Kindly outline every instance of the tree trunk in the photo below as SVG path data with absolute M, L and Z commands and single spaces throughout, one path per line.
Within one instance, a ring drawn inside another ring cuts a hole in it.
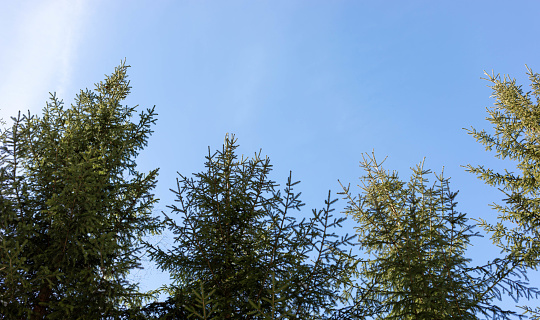
M 47 308 L 46 304 L 50 301 L 50 297 L 52 293 L 52 291 L 48 283 L 44 283 L 40 290 L 39 295 L 38 293 L 37 301 L 33 309 L 33 312 L 31 316 L 31 320 L 36 320 L 45 319 Z

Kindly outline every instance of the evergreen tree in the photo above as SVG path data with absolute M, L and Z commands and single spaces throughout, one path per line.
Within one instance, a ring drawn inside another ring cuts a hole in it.
M 167 305 L 188 310 L 192 317 L 202 319 L 276 319 L 282 317 L 286 319 L 318 319 L 333 313 L 336 301 L 340 299 L 338 292 L 340 282 L 349 272 L 345 261 L 336 254 L 342 244 L 347 244 L 351 237 L 332 240 L 335 234 L 329 234 L 330 229 L 339 225 L 345 218 L 331 220 L 332 204 L 330 193 L 323 210 L 313 210 L 313 217 L 306 221 L 297 222 L 293 214 L 303 206 L 293 188 L 298 182 L 294 182 L 290 176 L 282 194 L 277 188 L 277 184 L 268 178 L 271 168 L 269 158 L 260 158 L 260 152 L 252 158 L 238 158 L 236 138 L 227 135 L 222 150 L 206 157 L 206 171 L 195 174 L 191 179 L 182 175 L 177 179 L 176 204 L 170 207 L 174 215 L 181 214 L 183 219 L 178 221 L 166 215 L 166 223 L 175 236 L 175 245 L 169 252 L 154 247 L 150 253 L 162 270 L 170 272 L 174 284 L 165 288 L 170 296 Z
M 467 165 L 468 171 L 475 174 L 488 185 L 496 187 L 504 194 L 503 204 L 492 204 L 493 208 L 499 212 L 499 222 L 494 225 L 489 223 L 482 219 L 479 224 L 488 232 L 492 234 L 492 239 L 497 246 L 502 249 L 505 256 L 500 262 L 498 273 L 503 275 L 517 269 L 521 270 L 532 268 L 536 270 L 540 263 L 540 103 L 540 75 L 527 68 L 532 90 L 525 93 L 521 85 L 517 84 L 515 79 L 486 74 L 496 102 L 493 107 L 487 109 L 488 115 L 487 119 L 493 126 L 495 133 L 491 134 L 484 130 L 478 131 L 473 128 L 467 131 L 490 151 L 494 150 L 496 158 L 511 160 L 515 162 L 515 168 L 506 169 L 503 173 L 492 170 L 481 165 L 477 166 Z M 540 310 L 536 309 L 536 317 L 540 318 Z
M 154 108 L 141 113 L 138 122 L 131 121 L 136 107 L 121 106 L 130 91 L 126 71 L 129 66 L 122 63 L 113 74 L 97 85 L 94 91 L 81 91 L 70 108 L 64 109 L 63 104 L 53 94 L 41 117 L 29 116 L 13 118 L 14 124 L 3 139 L 0 173 L 0 319 L 101 319 L 114 317 L 125 306 L 139 303 L 143 295 L 138 292 L 136 284 L 130 283 L 125 279 L 131 269 L 139 267 L 138 255 L 141 245 L 141 237 L 149 233 L 159 231 L 158 221 L 150 215 L 155 200 L 151 192 L 156 183 L 157 169 L 145 174 L 136 171 L 135 157 L 147 143 L 155 115 Z
M 380 319 L 477 319 L 478 314 L 498 318 L 507 318 L 512 312 L 504 311 L 489 303 L 494 297 L 494 283 L 489 279 L 474 276 L 478 270 L 468 266 L 470 259 L 466 259 L 464 255 L 471 238 L 477 234 L 473 233 L 465 215 L 455 210 L 457 193 L 450 191 L 449 180 L 440 175 L 435 175 L 436 181 L 431 186 L 427 178 L 431 171 L 423 169 L 423 162 L 415 168 L 408 183 L 400 180 L 397 173 L 384 170 L 381 163 L 376 162 L 375 156 L 365 156 L 361 164 L 366 173 L 362 179 L 362 193 L 357 197 L 352 196 L 348 187 L 344 187 L 343 193 L 349 204 L 345 212 L 358 222 L 357 232 L 360 246 L 365 252 L 367 259 L 359 259 L 357 275 L 361 281 L 360 285 L 352 286 L 348 290 L 357 289 L 354 308 L 351 309 L 351 318 L 364 319 L 368 317 Z

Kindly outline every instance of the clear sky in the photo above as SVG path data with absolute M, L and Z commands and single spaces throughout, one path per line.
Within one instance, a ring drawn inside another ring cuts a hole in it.
M 56 92 L 69 106 L 80 89 L 92 88 L 126 58 L 132 87 L 127 103 L 145 108 L 156 105 L 158 121 L 148 147 L 139 157 L 140 171 L 160 167 L 159 183 L 155 193 L 160 199 L 156 214 L 174 201 L 169 188 L 174 188 L 177 170 L 185 175 L 202 170 L 207 148 L 219 149 L 227 132 L 237 134 L 241 153 L 251 155 L 261 148 L 274 164 L 273 179 L 283 184 L 291 169 L 294 178 L 302 181 L 297 190 L 302 191 L 305 209 L 299 217 L 309 216 L 312 208 L 321 208 L 329 190 L 340 192 L 338 180 L 355 186 L 363 173 L 358 165 L 362 153 L 374 150 L 379 159 L 388 156 L 385 168 L 399 171 L 402 179 L 408 179 L 411 168 L 426 157 L 426 167 L 450 176 L 454 190 L 460 190 L 458 210 L 473 218 L 481 217 L 493 222 L 497 214 L 487 206 L 504 198 L 499 192 L 489 188 L 461 167 L 469 163 L 502 168 L 502 162 L 497 160 L 461 128 L 490 128 L 485 108 L 494 105 L 482 71 L 508 74 L 527 88 L 526 63 L 533 71 L 540 72 L 538 27 L 539 2 L 533 1 L 147 1 L 2 1 L 0 9 L 0 116 L 6 119 L 20 111 L 40 114 L 51 92 Z M 474 240 L 468 256 L 480 264 L 498 255 L 488 238 Z M 144 289 L 155 288 L 169 278 L 148 265 L 146 269 L 134 275 Z M 340 233 L 354 233 L 355 222 L 349 218 Z M 338 201 L 335 216 L 340 216 L 346 201 Z M 510 307 L 516 304 L 507 298 L 500 306 Z M 534 274 L 531 279 L 537 287 L 540 283 L 540 277 Z M 173 242 L 169 235 L 160 240 L 165 244 Z M 537 301 L 529 301 L 530 306 L 540 305 Z

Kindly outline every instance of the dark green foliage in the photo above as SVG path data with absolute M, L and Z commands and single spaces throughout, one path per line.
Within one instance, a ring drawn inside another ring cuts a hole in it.
M 339 297 L 337 293 L 339 281 L 348 271 L 344 260 L 336 258 L 339 247 L 351 239 L 331 240 L 335 235 L 329 233 L 329 229 L 339 225 L 345 218 L 330 221 L 333 201 L 328 198 L 325 209 L 313 212 L 313 217 L 306 221 L 296 222 L 294 215 L 303 205 L 292 188 L 299 182 L 293 182 L 290 176 L 283 193 L 277 190 L 277 185 L 267 177 L 272 169 L 268 158 L 261 158 L 259 153 L 252 158 L 238 158 L 235 152 L 237 147 L 235 138 L 227 136 L 222 150 L 207 156 L 205 172 L 194 174 L 194 179 L 182 176 L 178 179 L 177 204 L 170 207 L 173 213 L 182 215 L 182 220 L 177 222 L 167 215 L 165 222 L 176 236 L 174 248 L 167 252 L 153 247 L 151 255 L 162 269 L 171 273 L 173 284 L 166 288 L 173 302 L 182 301 L 186 308 L 206 319 L 253 319 L 276 318 L 281 315 L 290 314 L 289 318 L 308 319 L 315 316 L 322 317 L 322 313 L 330 314 Z M 309 263 L 310 255 L 313 263 Z
M 62 103 L 53 95 L 41 117 L 29 116 L 13 118 L 14 124 L 3 139 L 0 178 L 2 186 L 0 197 L 0 295 L 0 313 L 5 319 L 22 318 L 43 319 L 97 319 L 112 316 L 125 305 L 138 304 L 142 296 L 135 285 L 127 282 L 126 277 L 130 270 L 139 266 L 137 253 L 142 235 L 158 231 L 157 219 L 151 217 L 151 208 L 155 201 L 150 191 L 155 187 L 157 170 L 144 174 L 137 172 L 134 159 L 147 142 L 155 116 L 154 109 L 141 113 L 139 122 L 130 121 L 135 108 L 121 106 L 130 89 L 126 74 L 127 65 L 122 64 L 105 81 L 96 85 L 95 91 L 81 91 L 71 108 L 64 109 Z
M 464 257 L 473 233 L 465 214 L 455 211 L 457 193 L 450 191 L 448 179 L 436 175 L 435 183 L 428 183 L 429 170 L 417 165 L 408 183 L 399 179 L 397 173 L 385 171 L 374 157 L 363 158 L 362 167 L 366 170 L 360 197 L 353 197 L 346 186 L 343 193 L 349 204 L 345 212 L 357 221 L 357 237 L 368 258 L 360 259 L 343 249 L 354 236 L 338 238 L 330 229 L 341 226 L 346 217 L 331 220 L 334 202 L 329 194 L 323 210 L 313 210 L 311 218 L 298 221 L 295 216 L 303 205 L 290 175 L 282 191 L 269 177 L 272 168 L 269 159 L 256 154 L 251 158 L 238 158 L 236 138 L 227 135 L 222 150 L 206 156 L 206 170 L 189 178 L 182 175 L 177 180 L 177 204 L 169 207 L 174 215 L 161 222 L 151 216 L 157 169 L 143 175 L 136 170 L 135 157 L 148 141 L 155 115 L 154 108 L 141 113 L 138 122 L 131 121 L 135 108 L 120 105 L 130 91 L 124 63 L 93 91 L 82 91 L 68 110 L 53 94 L 41 117 L 18 115 L 10 129 L 0 132 L 0 319 L 128 319 L 132 320 L 221 319 L 467 319 L 488 318 L 507 319 L 514 314 L 491 304 L 505 292 L 516 299 L 540 294 L 519 279 L 539 266 L 540 158 L 540 76 L 529 71 L 533 92 L 524 93 L 514 80 L 489 76 L 497 102 L 487 118 L 495 127 L 495 135 L 470 129 L 470 133 L 500 158 L 515 160 L 520 174 L 495 172 L 480 166 L 467 169 L 505 194 L 504 205 L 493 205 L 501 213 L 500 224 L 481 223 L 505 255 L 476 268 Z M 129 271 L 139 266 L 139 252 L 145 245 L 160 268 L 170 273 L 174 283 L 161 289 L 170 295 L 166 301 L 142 305 L 142 299 L 151 297 L 126 280 Z M 175 234 L 175 245 L 169 250 L 150 245 L 142 237 L 159 232 L 165 226 Z M 523 307 L 539 319 L 540 310 Z M 337 302 L 351 305 L 337 309 Z
M 409 182 L 400 181 L 396 172 L 387 172 L 374 157 L 365 157 L 360 164 L 367 173 L 362 179 L 362 194 L 357 197 L 352 196 L 348 187 L 344 187 L 344 194 L 349 203 L 345 213 L 353 216 L 358 223 L 357 231 L 360 245 L 369 258 L 358 261 L 359 266 L 357 274 L 362 284 L 357 287 L 355 318 L 373 317 L 379 319 L 477 319 L 478 314 L 506 318 L 509 314 L 490 304 L 494 296 L 490 293 L 492 281 L 473 276 L 475 270 L 468 267 L 469 259 L 464 258 L 466 249 L 473 234 L 464 214 L 456 211 L 455 193 L 450 191 L 449 180 L 440 175 L 431 186 L 428 180 L 429 170 L 425 170 L 422 163 L 414 169 Z
M 473 128 L 469 132 L 479 142 L 484 145 L 488 151 L 494 150 L 496 158 L 510 160 L 516 164 L 514 168 L 506 169 L 501 173 L 485 167 L 481 165 L 477 166 L 467 165 L 468 171 L 474 173 L 487 184 L 498 188 L 504 195 L 503 204 L 492 204 L 493 208 L 499 212 L 499 222 L 493 226 L 481 218 L 480 224 L 486 231 L 492 234 L 493 241 L 505 253 L 505 258 L 499 260 L 498 273 L 506 274 L 518 270 L 532 268 L 536 270 L 540 262 L 540 121 L 540 76 L 528 69 L 528 73 L 532 90 L 525 93 L 515 79 L 486 74 L 496 102 L 494 106 L 487 109 L 488 115 L 487 119 L 493 126 L 495 134 L 490 134 L 484 130 L 478 131 Z M 520 290 L 515 293 L 520 295 Z
M 145 320 L 149 319 L 172 320 L 177 320 L 188 319 L 188 317 L 191 313 L 187 310 L 184 307 L 179 301 L 175 301 L 169 298 L 167 302 L 160 302 L 156 301 L 143 306 L 136 306 L 127 309 L 117 318 L 125 320 Z

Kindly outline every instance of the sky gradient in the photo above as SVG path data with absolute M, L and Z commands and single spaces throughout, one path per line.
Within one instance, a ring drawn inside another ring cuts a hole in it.
M 4 1 L 0 7 L 0 116 L 6 120 L 20 111 L 40 114 L 51 92 L 55 92 L 69 106 L 80 89 L 92 88 L 125 59 L 133 67 L 128 70 L 133 90 L 126 104 L 148 108 L 156 105 L 158 120 L 148 146 L 140 155 L 138 162 L 141 172 L 160 167 L 158 187 L 155 192 L 160 201 L 155 210 L 157 214 L 172 203 L 177 170 L 185 175 L 202 170 L 209 145 L 212 150 L 220 148 L 226 133 L 236 133 L 242 154 L 251 155 L 261 149 L 274 165 L 273 180 L 283 184 L 292 169 L 294 179 L 303 181 L 297 188 L 306 204 L 299 218 L 309 215 L 312 208 L 322 208 L 329 189 L 335 194 L 340 190 L 339 180 L 354 187 L 363 173 L 358 165 L 362 153 L 374 151 L 379 160 L 388 157 L 384 168 L 398 171 L 401 178 L 407 180 L 413 167 L 426 157 L 426 167 L 450 177 L 453 190 L 460 190 L 458 211 L 467 212 L 469 218 L 483 218 L 494 223 L 497 214 L 488 205 L 503 198 L 501 193 L 486 186 L 461 166 L 482 164 L 499 170 L 509 163 L 495 159 L 462 128 L 490 129 L 485 108 L 494 105 L 483 71 L 508 74 L 529 90 L 525 64 L 540 73 L 537 15 L 540 11 L 540 3 L 536 1 L 398 1 Z M 494 258 L 498 252 L 487 238 L 474 240 L 468 256 L 480 264 Z M 167 280 L 167 276 L 148 266 L 134 275 L 144 289 L 155 288 Z M 341 233 L 354 233 L 355 222 L 349 218 Z M 346 203 L 340 199 L 334 216 L 339 216 Z M 531 273 L 532 284 L 539 287 L 540 276 Z M 510 298 L 499 304 L 509 308 L 515 304 Z M 166 233 L 161 240 L 164 245 L 173 241 Z M 540 305 L 537 301 L 521 301 L 517 304 Z

